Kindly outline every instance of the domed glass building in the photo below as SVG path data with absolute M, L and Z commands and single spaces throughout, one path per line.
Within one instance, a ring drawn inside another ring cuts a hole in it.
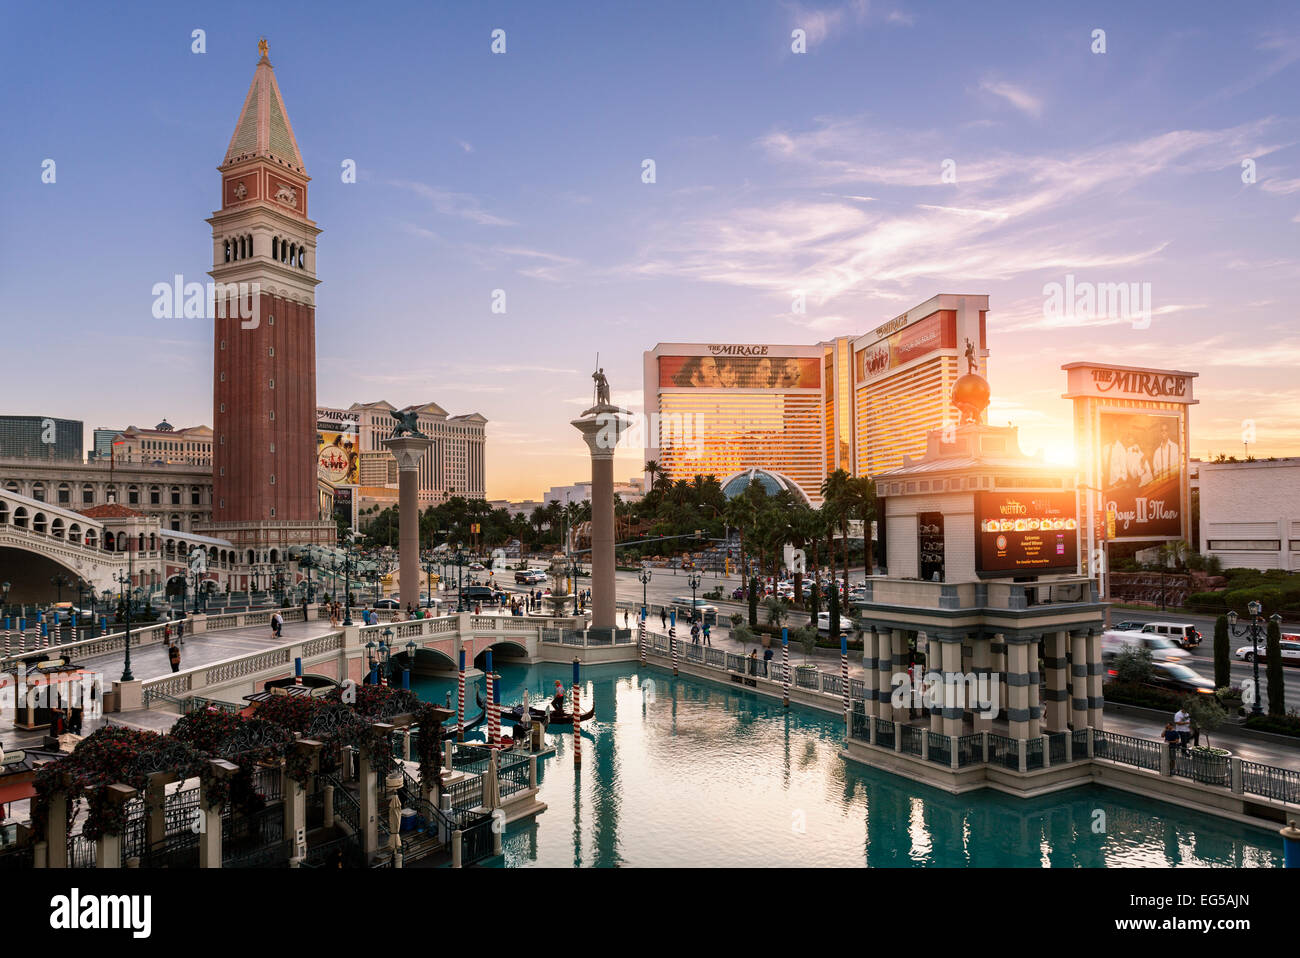
M 724 496 L 730 500 L 743 493 L 750 483 L 756 480 L 760 483 L 770 497 L 784 490 L 791 492 L 798 501 L 809 504 L 809 500 L 800 487 L 789 478 L 782 474 L 754 467 L 727 476 L 721 483 Z

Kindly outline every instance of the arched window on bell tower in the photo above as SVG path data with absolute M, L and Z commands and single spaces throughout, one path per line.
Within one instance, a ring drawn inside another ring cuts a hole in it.
M 272 258 L 277 260 L 279 249 L 279 241 L 278 237 L 273 237 L 272 242 Z

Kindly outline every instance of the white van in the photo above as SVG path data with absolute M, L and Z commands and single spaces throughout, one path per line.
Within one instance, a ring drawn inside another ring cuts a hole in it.
M 1109 659 L 1125 648 L 1140 647 L 1149 648 L 1154 662 L 1178 662 L 1191 657 L 1189 653 L 1177 647 L 1174 641 L 1168 637 L 1142 632 L 1108 631 L 1103 633 L 1101 641 L 1103 659 Z
M 1194 648 L 1201 643 L 1202 636 L 1193 623 L 1164 622 L 1148 622 L 1143 625 L 1141 631 L 1145 633 L 1163 636 L 1170 639 L 1181 648 L 1186 649 Z

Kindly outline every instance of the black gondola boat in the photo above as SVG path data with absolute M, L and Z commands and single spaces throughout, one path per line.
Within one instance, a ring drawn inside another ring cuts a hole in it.
M 548 727 L 571 727 L 573 723 L 573 718 L 571 713 L 564 712 L 556 713 L 549 709 L 542 709 L 530 707 L 531 722 L 538 723 L 545 721 Z M 501 706 L 501 720 L 517 723 L 522 719 L 522 706 L 518 705 L 511 708 Z M 586 722 L 594 718 L 595 709 L 594 705 L 587 712 L 582 714 L 579 718 L 580 723 Z M 476 702 L 478 706 L 486 711 L 484 695 L 481 689 L 476 689 Z

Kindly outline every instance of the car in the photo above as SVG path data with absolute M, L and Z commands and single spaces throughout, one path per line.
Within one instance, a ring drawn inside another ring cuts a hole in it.
M 373 608 L 380 610 L 395 610 L 403 608 L 399 599 L 392 598 L 384 598 L 373 603 Z
M 1181 663 L 1162 662 L 1156 664 L 1150 680 L 1150 684 L 1178 691 L 1192 692 L 1200 694 L 1214 694 L 1215 688 L 1213 681 Z
M 1190 653 L 1179 648 L 1170 638 L 1142 632 L 1124 632 L 1111 630 L 1103 633 L 1101 642 L 1103 659 L 1109 659 L 1125 648 L 1136 647 L 1145 647 L 1151 650 L 1153 662 L 1170 661 L 1179 661 L 1190 658 Z
M 704 600 L 697 598 L 694 602 L 694 614 L 710 624 L 716 624 L 718 608 Z M 671 599 L 671 605 L 679 610 L 679 618 L 684 616 L 689 620 L 692 616 L 692 600 L 690 596 L 680 596 Z
M 540 569 L 531 569 L 527 571 L 528 581 L 532 584 L 537 584 L 544 583 L 547 579 L 547 571 Z
M 463 588 L 460 594 L 467 602 L 495 602 L 497 593 L 494 590 L 486 586 L 478 586 L 470 585 Z
M 527 584 L 532 582 L 532 570 L 517 570 L 514 577 L 516 584 Z
M 421 595 L 419 603 L 420 607 L 429 609 L 438 610 L 444 605 L 444 600 L 436 597 L 432 598 L 426 595 Z
M 467 567 L 469 570 L 477 572 L 486 570 L 486 567 L 482 563 L 476 562 L 472 562 Z
M 1118 623 L 1114 628 L 1117 631 L 1141 631 L 1143 626 L 1147 623 L 1143 621 L 1135 620 L 1127 620 Z
M 1283 664 L 1300 665 L 1300 635 L 1288 635 L 1283 636 L 1280 643 L 1281 659 Z M 1242 646 L 1236 650 L 1236 657 L 1248 662 L 1253 662 L 1255 655 L 1255 649 L 1251 646 Z M 1261 661 L 1265 661 L 1267 657 L 1264 645 L 1260 643 Z
M 1141 632 L 1168 637 L 1182 648 L 1187 649 L 1193 648 L 1201 644 L 1202 636 L 1193 624 L 1189 623 L 1165 622 L 1147 622 L 1141 628 Z
M 819 631 L 826 632 L 830 631 L 830 612 L 819 612 L 817 619 L 817 627 Z M 854 628 L 852 620 L 848 617 L 840 616 L 840 630 L 841 634 L 851 634 Z
M 738 587 L 731 593 L 731 598 L 738 601 L 745 599 L 745 589 L 742 587 Z

